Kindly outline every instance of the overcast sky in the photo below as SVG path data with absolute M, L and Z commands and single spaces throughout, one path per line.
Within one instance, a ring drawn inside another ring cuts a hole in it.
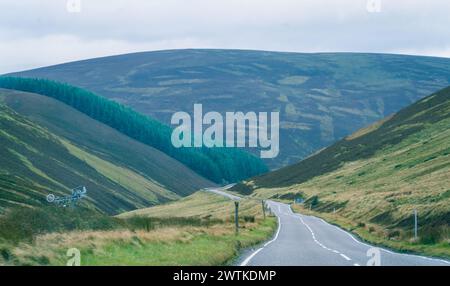
M 450 57 L 450 1 L 446 0 L 233 0 L 81 0 L 81 11 L 77 5 L 78 0 L 0 0 L 0 73 L 4 73 L 87 58 L 140 51 L 187 48 L 227 48 L 306 52 L 341 51 L 399 53 Z

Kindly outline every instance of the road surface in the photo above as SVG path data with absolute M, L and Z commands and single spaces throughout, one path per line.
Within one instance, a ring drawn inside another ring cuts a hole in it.
M 450 266 L 450 262 L 443 260 L 414 255 L 396 253 L 386 249 L 377 248 L 360 241 L 347 232 L 326 222 L 320 218 L 293 213 L 289 205 L 268 200 L 269 207 L 279 220 L 279 228 L 273 239 L 255 249 L 251 250 L 244 254 L 238 265 L 245 266 L 286 266 L 291 265 L 298 266 L 303 265 L 358 266 L 373 265 L 392 266 L 396 265 L 425 266 L 439 265 L 444 266 Z
M 206 188 L 202 190 L 213 193 L 229 198 L 229 199 L 237 201 L 241 199 L 241 197 L 225 192 L 224 190 L 226 190 L 230 188 L 236 184 L 231 184 L 223 187 L 217 188 Z

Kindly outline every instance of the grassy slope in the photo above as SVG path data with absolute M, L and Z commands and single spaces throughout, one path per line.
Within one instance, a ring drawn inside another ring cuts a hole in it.
M 158 206 L 151 207 L 128 212 L 119 215 L 119 217 L 128 218 L 133 216 L 154 217 L 194 217 L 207 218 L 230 219 L 235 215 L 229 211 L 234 209 L 234 202 L 227 198 L 203 191 L 200 191 L 174 202 Z M 252 215 L 259 219 L 261 215 L 260 205 L 251 200 L 243 200 L 240 204 L 240 212 L 244 215 Z
M 176 161 L 156 150 L 133 140 L 93 120 L 71 108 L 52 99 L 39 95 L 0 89 L 1 111 L 1 123 L 2 159 L 0 167 L 0 187 L 2 191 L 0 197 L 0 208 L 4 209 L 19 204 L 42 204 L 47 193 L 51 192 L 59 194 L 67 193 L 69 189 L 81 184 L 87 185 L 89 192 L 89 201 L 99 209 L 111 213 L 116 213 L 172 200 L 191 193 L 197 189 L 211 184 Z M 185 179 L 182 184 L 177 178 L 182 175 Z
M 234 190 L 250 193 L 252 188 L 257 188 L 255 196 L 271 197 L 276 194 L 299 194 L 307 199 L 305 203 L 306 208 L 295 206 L 296 209 L 307 212 L 314 196 L 318 196 L 318 204 L 313 207 L 313 213 L 354 231 L 366 239 L 401 249 L 422 252 L 435 255 L 450 256 L 450 238 L 449 234 L 450 208 L 450 107 L 450 88 L 447 88 L 414 104 L 382 122 L 361 130 L 302 162 L 261 177 L 238 187 Z M 419 210 L 419 241 L 411 241 L 413 226 L 413 209 Z
M 245 207 L 241 208 L 241 217 L 254 218 L 255 222 L 249 219 L 240 221 L 241 228 L 239 234 L 235 236 L 232 215 L 234 208 L 233 203 L 217 195 L 199 192 L 171 204 L 158 206 L 157 215 L 163 217 L 166 224 L 147 230 L 140 228 L 113 228 L 109 230 L 90 230 L 50 233 L 38 235 L 31 243 L 26 241 L 18 243 L 2 242 L 0 236 L 0 264 L 11 265 L 63 265 L 67 262 L 66 250 L 75 247 L 81 250 L 81 265 L 216 265 L 229 264 L 238 253 L 240 249 L 264 241 L 275 231 L 276 221 L 272 216 L 263 221 L 259 203 L 250 201 L 243 203 Z M 135 213 L 120 215 L 118 220 L 136 220 Z M 179 210 L 177 214 L 179 218 L 170 218 L 174 208 Z M 151 220 L 160 218 L 148 218 Z
M 204 111 L 280 111 L 281 128 L 280 133 L 281 150 L 277 158 L 266 161 L 273 169 L 295 163 L 321 148 L 327 146 L 362 127 L 393 113 L 423 97 L 450 84 L 450 59 L 440 58 L 379 54 L 330 53 L 312 54 L 233 50 L 173 50 L 130 54 L 81 61 L 16 73 L 20 76 L 48 78 L 82 87 L 129 106 L 162 122 L 169 124 L 171 115 L 180 110 L 192 112 L 194 103 L 203 103 Z

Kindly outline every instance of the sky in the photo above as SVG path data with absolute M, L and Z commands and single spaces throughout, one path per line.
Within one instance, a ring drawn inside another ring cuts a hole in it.
M 377 52 L 450 57 L 450 1 L 446 0 L 237 0 L 19 0 L 0 0 L 0 74 L 83 59 L 141 51 L 190 48 L 216 48 L 303 52 Z

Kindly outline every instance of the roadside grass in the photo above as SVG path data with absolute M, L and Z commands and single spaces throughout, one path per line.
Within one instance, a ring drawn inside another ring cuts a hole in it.
M 390 230 L 382 227 L 376 224 L 359 222 L 355 222 L 345 217 L 336 214 L 319 212 L 311 210 L 303 205 L 292 205 L 293 212 L 298 212 L 307 215 L 311 215 L 319 217 L 330 223 L 340 227 L 354 234 L 362 240 L 374 245 L 391 249 L 399 252 L 426 255 L 434 257 L 440 257 L 450 259 L 450 252 L 449 227 L 444 227 L 440 231 L 443 238 L 436 242 L 432 237 L 428 242 L 426 238 L 435 236 L 434 231 L 430 232 L 426 229 L 425 232 L 418 231 L 421 236 L 417 240 L 413 240 L 413 231 L 397 230 Z
M 36 209 L 19 209 L 0 217 L 0 265 L 65 265 L 69 259 L 66 255 L 67 249 L 76 248 L 81 251 L 81 265 L 225 265 L 231 263 L 241 249 L 265 241 L 274 233 L 277 225 L 275 218 L 268 216 L 264 221 L 259 213 L 261 206 L 255 201 L 242 202 L 239 233 L 235 234 L 233 213 L 234 209 L 233 202 L 214 194 L 199 192 L 179 202 L 185 208 L 180 207 L 178 212 L 173 212 L 173 204 L 158 206 L 160 217 L 131 215 L 115 217 L 106 216 L 81 206 L 73 209 L 60 208 Z M 198 202 L 203 202 L 203 206 L 197 206 L 196 211 L 189 211 L 189 205 L 195 209 Z M 210 215 L 204 215 L 202 209 L 206 207 L 211 211 Z M 162 210 L 165 206 L 167 214 Z M 170 217 L 170 213 L 178 215 Z
M 87 251 L 87 255 L 83 256 L 83 265 L 199 265 L 226 265 L 238 254 L 240 249 L 244 248 L 263 241 L 272 234 L 276 224 L 275 220 L 272 218 L 257 224 L 244 224 L 245 228 L 241 229 L 239 235 L 235 235 L 233 225 L 229 223 L 208 228 L 185 228 L 175 230 L 178 236 L 177 238 L 163 241 L 150 241 L 140 240 L 139 236 L 132 242 L 110 242 L 100 251 Z
M 234 226 L 230 223 L 217 224 L 212 226 L 192 227 L 188 226 L 176 227 L 163 227 L 148 231 L 141 230 L 137 231 L 126 230 L 102 231 L 78 231 L 63 233 L 54 233 L 38 236 L 33 243 L 21 243 L 14 247 L 7 248 L 0 243 L 0 264 L 9 265 L 65 265 L 68 259 L 66 253 L 69 248 L 76 248 L 80 250 L 81 256 L 81 265 L 217 265 L 227 265 L 238 254 L 240 249 L 262 242 L 272 235 L 276 226 L 276 221 L 273 217 L 256 223 L 245 223 L 237 236 L 234 232 Z

